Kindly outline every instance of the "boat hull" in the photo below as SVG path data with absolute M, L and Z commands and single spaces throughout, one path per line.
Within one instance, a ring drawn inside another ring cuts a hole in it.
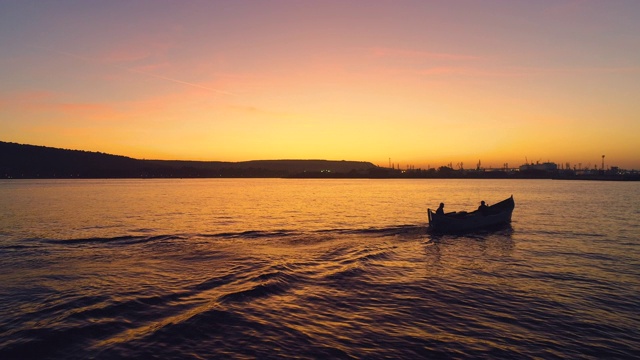
M 466 232 L 497 227 L 507 224 L 511 222 L 512 213 L 515 207 L 515 203 L 512 195 L 511 197 L 493 205 L 488 207 L 486 211 L 482 212 L 476 211 L 469 213 L 450 213 L 442 215 L 436 213 L 430 209 L 428 209 L 429 226 L 432 231 L 443 233 L 455 233 Z

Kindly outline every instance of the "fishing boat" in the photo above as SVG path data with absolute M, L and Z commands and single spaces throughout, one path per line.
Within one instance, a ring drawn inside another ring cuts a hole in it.
M 428 208 L 428 216 L 430 229 L 435 232 L 444 233 L 456 233 L 465 232 L 496 227 L 510 223 L 515 203 L 512 196 L 502 201 L 492 205 L 481 211 L 479 210 L 471 212 L 452 212 L 444 214 L 438 214 L 434 211 Z

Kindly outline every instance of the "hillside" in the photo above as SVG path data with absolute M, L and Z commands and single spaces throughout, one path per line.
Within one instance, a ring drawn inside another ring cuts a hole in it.
M 377 167 L 369 162 L 317 160 L 259 160 L 240 162 L 200 161 L 143 160 L 97 152 L 80 151 L 4 142 L 0 142 L 0 178 L 161 178 L 204 177 L 279 177 L 304 176 L 310 174 L 330 173 L 337 176 L 351 174 L 366 174 Z

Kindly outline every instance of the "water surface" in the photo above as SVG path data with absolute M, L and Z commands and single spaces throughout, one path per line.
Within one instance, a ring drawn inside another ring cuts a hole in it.
M 0 180 L 0 358 L 113 358 L 136 357 L 181 358 L 473 358 L 630 358 L 639 356 L 640 222 L 640 183 L 628 183 L 531 180 L 333 180 L 244 179 L 174 180 Z M 475 209 L 481 199 L 493 204 L 513 194 L 516 202 L 512 225 L 502 230 L 455 236 L 433 236 L 426 231 L 426 209 L 445 201 L 447 211 Z

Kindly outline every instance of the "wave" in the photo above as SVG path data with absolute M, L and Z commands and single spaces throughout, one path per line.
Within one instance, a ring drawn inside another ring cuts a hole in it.
M 586 238 L 607 238 L 607 234 L 603 232 L 589 232 L 570 230 L 559 229 L 555 230 L 547 229 L 544 230 L 540 229 L 530 229 L 525 232 L 529 235 L 536 236 L 552 236 L 563 237 Z
M 257 299 L 285 293 L 288 289 L 290 285 L 278 282 L 269 282 L 265 283 L 262 283 L 243 290 L 223 295 L 220 299 L 221 303 L 232 302 L 239 302 L 252 301 Z
M 428 246 L 419 240 L 426 230 L 418 225 L 400 225 L 376 228 L 307 230 L 258 230 L 204 234 L 144 234 L 64 240 L 37 240 L 55 244 L 74 244 L 64 251 L 46 249 L 52 257 L 26 255 L 29 261 L 15 274 L 27 274 L 5 286 L 4 309 L 13 309 L 0 317 L 0 358 L 153 358 L 160 354 L 164 358 L 198 357 L 203 358 L 509 358 L 518 357 L 533 358 L 592 357 L 629 358 L 634 354 L 638 307 L 632 292 L 637 283 L 633 267 L 611 254 L 586 253 L 573 264 L 586 260 L 590 267 L 547 266 L 559 256 L 565 260 L 570 252 L 536 252 L 525 244 L 516 251 L 501 252 L 504 234 L 481 237 L 446 237 Z M 333 242 L 295 249 L 290 243 L 299 238 Z M 150 252 L 125 247 L 131 244 L 142 244 Z M 41 269 L 43 258 L 52 264 L 45 274 Z M 105 250 L 94 256 L 101 243 Z M 47 245 L 28 243 L 43 249 Z M 235 246 L 218 246 L 227 242 Z
M 202 234 L 196 235 L 202 237 L 230 238 L 246 238 L 248 239 L 259 238 L 282 237 L 298 235 L 301 233 L 291 230 L 275 230 L 271 231 L 255 230 L 247 230 L 249 231 L 233 232 L 227 232 L 212 234 Z
M 378 237 L 412 236 L 423 235 L 427 233 L 426 227 L 419 225 L 396 225 L 384 227 L 323 229 L 317 230 L 278 229 L 274 230 L 246 230 L 234 232 L 183 234 L 128 235 L 120 235 L 109 237 L 94 237 L 59 239 L 39 238 L 22 239 L 19 243 L 13 242 L 0 246 L 0 249 L 17 250 L 29 247 L 25 242 L 60 245 L 107 244 L 128 245 L 155 242 L 167 242 L 197 238 L 234 239 L 243 239 L 250 240 L 254 239 L 287 238 L 303 238 L 318 239 L 322 237 L 355 236 L 362 235 Z M 146 228 L 144 232 L 151 232 L 152 230 Z
M 318 232 L 336 232 L 342 234 L 366 235 L 389 236 L 402 235 L 421 234 L 426 233 L 426 226 L 404 224 L 406 225 L 399 225 L 383 227 L 379 228 L 373 227 L 362 229 L 345 229 L 325 230 L 321 230 Z
M 121 236 L 107 237 L 92 237 L 86 238 L 64 239 L 40 239 L 40 242 L 54 244 L 65 244 L 69 245 L 74 244 L 89 244 L 93 243 L 104 244 L 112 243 L 133 244 L 152 242 L 158 242 L 172 240 L 183 240 L 187 238 L 182 235 L 160 235 L 148 236 L 126 235 Z
M 249 239 L 258 238 L 283 237 L 297 236 L 317 234 L 327 235 L 327 234 L 350 235 L 367 235 L 390 236 L 423 232 L 424 227 L 416 225 L 398 225 L 378 228 L 373 227 L 367 228 L 360 228 L 350 229 L 346 228 L 313 230 L 314 231 L 290 230 L 283 229 L 275 230 L 252 230 L 237 232 L 227 232 L 205 235 L 198 235 L 201 236 L 227 238 L 245 238 Z

